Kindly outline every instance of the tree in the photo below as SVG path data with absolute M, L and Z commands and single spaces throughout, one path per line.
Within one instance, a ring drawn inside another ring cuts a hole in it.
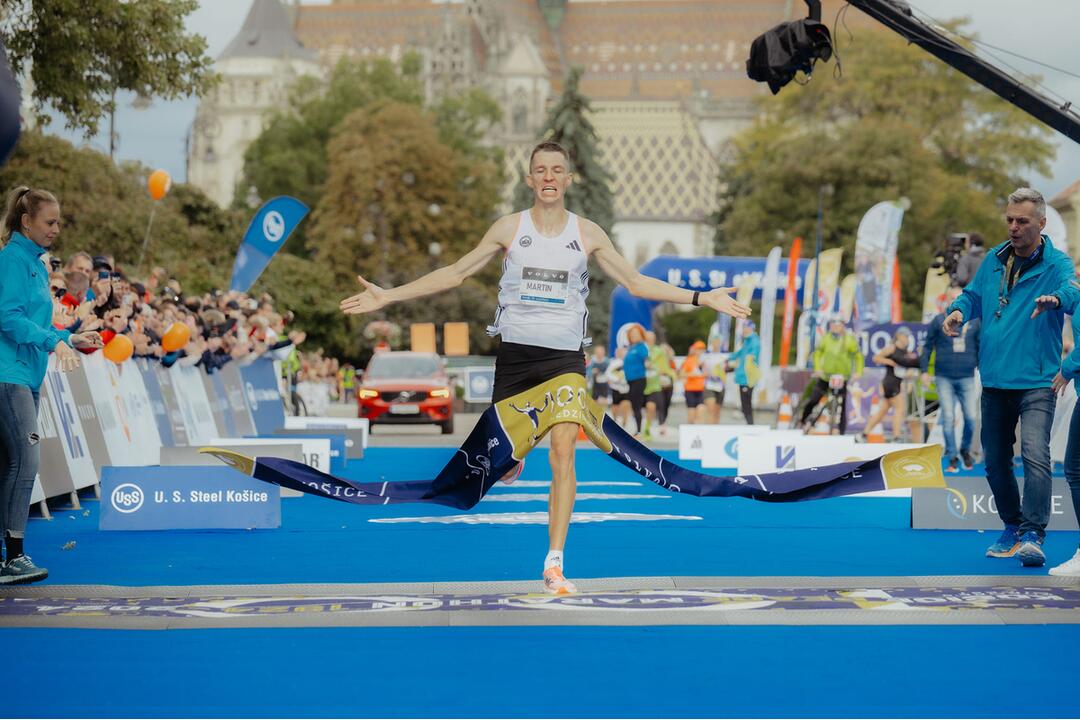
M 1034 120 L 929 55 L 885 31 L 863 30 L 843 52 L 843 78 L 835 81 L 823 72 L 805 87 L 793 87 L 763 101 L 758 121 L 734 140 L 721 170 L 722 188 L 715 217 L 717 254 L 763 255 L 779 230 L 786 236 L 814 237 L 819 187 L 831 183 L 835 191 L 827 205 L 823 247 L 845 247 L 845 266 L 851 268 L 857 226 L 863 214 L 876 202 L 908 197 L 913 205 L 904 218 L 898 251 L 907 317 L 918 316 L 926 268 L 950 231 L 978 231 L 988 238 L 1002 237 L 1001 202 L 1030 173 L 1046 173 L 1054 152 L 1047 130 Z
M 64 227 L 54 249 L 63 257 L 77 251 L 114 255 L 119 266 L 134 276 L 152 265 L 164 265 L 187 287 L 197 290 L 224 285 L 243 230 L 243 218 L 219 208 L 197 188 L 182 184 L 174 185 L 168 196 L 159 202 L 154 221 L 149 250 L 144 268 L 132 267 L 140 254 L 153 202 L 145 188 L 149 169 L 134 163 L 113 164 L 107 156 L 93 149 L 77 148 L 64 139 L 35 132 L 25 132 L 7 163 L 0 170 L 0 186 L 5 193 L 18 185 L 41 187 L 54 193 L 60 201 Z
M 40 123 L 49 123 L 44 107 L 51 104 L 64 117 L 69 128 L 83 130 L 88 137 L 96 134 L 100 119 L 115 109 L 116 91 L 131 91 L 146 97 L 159 96 L 169 99 L 204 93 L 214 81 L 205 38 L 184 32 L 184 18 L 197 8 L 197 0 L 0 0 L 0 9 L 6 21 L 0 29 L 16 77 L 29 63 L 35 104 Z
M 413 104 L 384 101 L 353 111 L 338 127 L 326 150 L 331 161 L 322 195 L 313 213 L 307 243 L 314 259 L 328 271 L 322 287 L 337 289 L 338 298 L 357 292 L 356 274 L 387 288 L 408 282 L 472 250 L 492 221 L 503 177 L 499 165 L 443 142 L 432 115 Z M 466 282 L 463 288 L 418 302 L 389 306 L 383 316 L 404 326 L 419 321 L 467 319 L 471 321 L 473 345 L 489 349 L 482 319 L 494 315 L 497 279 L 494 264 L 482 275 Z M 355 342 L 347 349 L 353 353 L 365 342 L 354 332 Z
M 291 89 L 285 109 L 272 116 L 265 129 L 246 151 L 242 188 L 254 186 L 260 196 L 266 198 L 284 194 L 296 197 L 312 208 L 319 203 L 328 174 L 329 160 L 326 150 L 335 130 L 350 113 L 378 102 L 393 101 L 423 108 L 423 87 L 420 77 L 420 56 L 409 52 L 398 65 L 386 59 L 366 60 L 342 59 L 334 68 L 326 82 L 310 77 L 301 78 Z M 472 89 L 459 96 L 447 97 L 435 103 L 430 109 L 442 141 L 461 152 L 502 165 L 501 152 L 483 146 L 480 141 L 488 129 L 501 118 L 498 104 L 482 90 Z M 283 250 L 302 255 L 307 253 L 307 228 L 305 223 L 294 233 Z M 243 193 L 237 193 L 237 205 L 242 203 Z
M 542 136 L 546 140 L 557 142 L 569 152 L 574 181 L 565 196 L 568 210 L 595 222 L 611 236 L 615 220 L 614 198 L 611 188 L 612 176 L 603 164 L 598 135 L 588 116 L 591 109 L 589 101 L 580 91 L 579 86 L 584 69 L 576 66 L 568 74 L 561 97 L 549 113 Z M 616 284 L 598 267 L 590 271 L 590 293 L 587 303 L 592 334 L 600 342 L 609 335 L 611 294 Z M 528 209 L 534 204 L 534 192 L 523 182 L 529 168 L 522 168 L 522 174 L 515 189 L 513 203 L 516 210 Z

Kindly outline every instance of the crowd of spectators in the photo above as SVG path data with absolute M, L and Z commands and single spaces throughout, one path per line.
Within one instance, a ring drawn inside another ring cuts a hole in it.
M 337 360 L 323 357 L 322 350 L 301 354 L 298 349 L 306 339 L 304 331 L 289 327 L 293 319 L 292 311 L 279 311 L 269 293 L 256 296 L 236 291 L 218 291 L 185 294 L 181 283 L 158 266 L 144 279 L 129 276 L 110 256 L 93 256 L 82 251 L 64 257 L 45 255 L 50 271 L 50 289 L 53 299 L 53 326 L 75 332 L 99 331 L 105 347 L 119 334 L 131 339 L 134 357 L 158 360 L 167 367 L 177 363 L 197 366 L 212 374 L 231 360 L 246 363 L 269 353 L 283 362 L 285 373 L 294 379 L 337 384 Z M 169 351 L 161 344 L 168 330 L 178 323 L 188 328 L 188 342 L 180 348 Z M 84 353 L 102 352 L 98 349 L 85 349 Z

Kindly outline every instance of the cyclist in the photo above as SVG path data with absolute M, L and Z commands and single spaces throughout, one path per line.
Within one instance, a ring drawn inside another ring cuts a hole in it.
M 801 413 L 800 425 L 805 431 L 811 413 L 821 399 L 829 390 L 829 379 L 834 376 L 839 376 L 844 380 L 838 391 L 841 413 L 838 429 L 840 434 L 845 434 L 847 419 L 846 398 L 848 381 L 861 376 L 864 366 L 864 359 L 855 337 L 847 328 L 844 318 L 838 314 L 832 316 L 829 321 L 828 330 L 819 342 L 813 354 L 813 376 L 810 393 Z

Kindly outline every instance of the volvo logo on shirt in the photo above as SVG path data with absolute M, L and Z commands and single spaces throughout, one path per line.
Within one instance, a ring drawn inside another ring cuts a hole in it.
M 519 241 L 519 245 L 524 248 L 528 247 L 532 244 L 532 240 L 530 236 L 525 235 L 521 237 Z

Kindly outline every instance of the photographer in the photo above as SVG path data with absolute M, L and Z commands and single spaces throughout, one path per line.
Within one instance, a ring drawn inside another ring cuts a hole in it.
M 962 287 L 971 282 L 986 256 L 983 237 L 977 233 L 973 233 L 968 237 L 969 245 L 968 250 L 960 257 L 953 280 Z

